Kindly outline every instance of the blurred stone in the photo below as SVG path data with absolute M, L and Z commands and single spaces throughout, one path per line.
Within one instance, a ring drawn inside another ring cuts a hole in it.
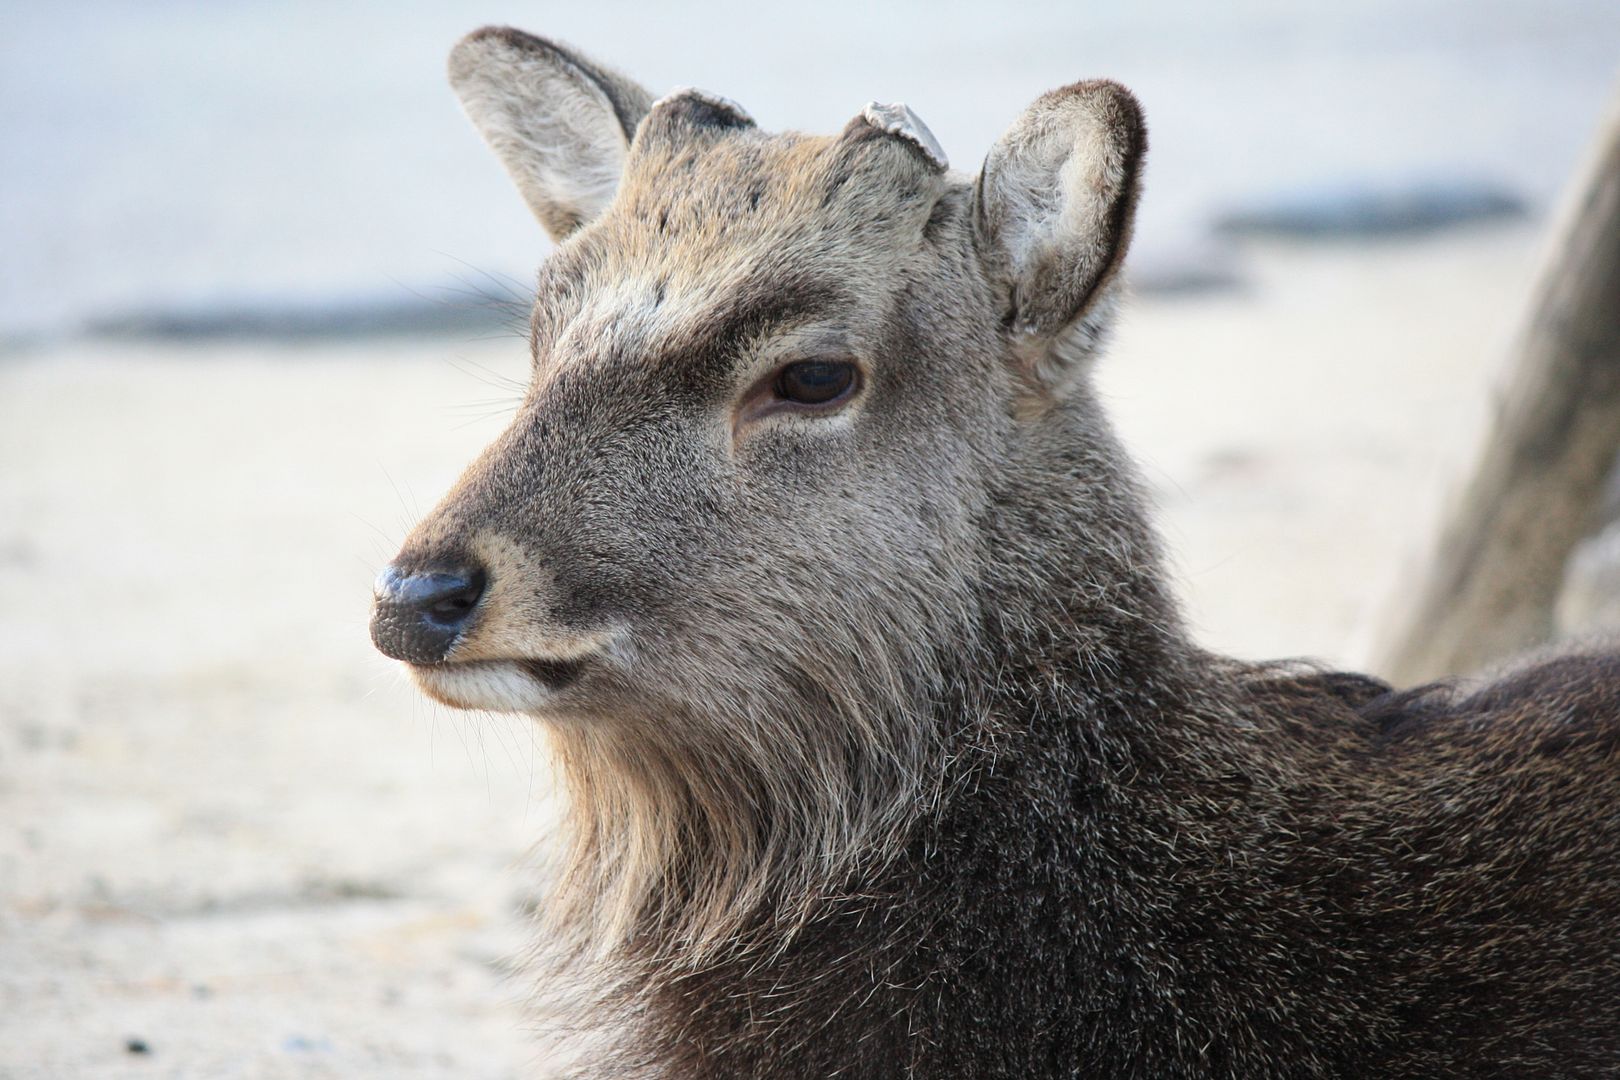
M 1527 204 L 1519 194 L 1490 181 L 1457 177 L 1388 182 L 1343 180 L 1279 191 L 1216 215 L 1216 231 L 1229 235 L 1305 238 L 1356 238 L 1422 235 L 1468 224 L 1517 220 L 1527 215 Z
M 1556 611 L 1557 625 L 1561 636 L 1575 636 L 1606 630 L 1620 630 L 1620 522 L 1615 522 L 1596 536 L 1582 543 L 1571 556 Z
M 105 314 L 89 319 L 84 328 L 90 336 L 115 339 L 190 342 L 233 340 L 291 341 L 438 334 L 472 335 L 490 334 L 527 325 L 529 302 L 526 297 L 468 293 L 462 295 L 315 297 L 264 295 Z
M 1568 637 L 1608 631 L 1620 631 L 1620 461 L 1611 472 L 1597 517 L 1602 524 L 1595 534 L 1580 544 L 1571 555 L 1565 570 L 1565 578 L 1555 610 L 1556 625 L 1560 636 Z

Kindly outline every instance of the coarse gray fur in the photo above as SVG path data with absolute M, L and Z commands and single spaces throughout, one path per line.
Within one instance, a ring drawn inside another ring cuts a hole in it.
M 943 171 L 925 145 L 867 110 L 835 137 L 767 134 L 725 100 L 687 91 L 659 99 L 555 43 L 492 27 L 457 45 L 450 68 L 466 107 L 560 247 L 541 269 L 532 326 L 534 380 L 511 425 L 410 537 L 392 572 L 476 563 L 489 577 L 476 613 L 441 663 L 411 665 L 425 691 L 456 706 L 530 712 L 548 733 L 572 796 L 567 846 L 535 954 L 556 1071 L 587 1077 L 1593 1077 L 1620 1075 L 1620 657 L 1604 648 L 1543 658 L 1488 680 L 1397 691 L 1365 676 L 1213 657 L 1191 644 L 1169 589 L 1136 474 L 1099 408 L 1088 371 L 1111 321 L 1146 149 L 1140 108 L 1117 84 L 1085 81 L 1043 95 L 996 144 L 975 178 Z M 805 360 L 855 363 L 860 392 L 830 411 L 779 407 L 776 373 Z

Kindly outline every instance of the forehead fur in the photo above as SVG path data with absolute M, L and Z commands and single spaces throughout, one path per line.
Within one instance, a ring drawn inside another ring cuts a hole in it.
M 643 324 L 656 307 L 662 321 L 677 321 L 681 311 L 726 309 L 744 295 L 776 295 L 786 304 L 815 295 L 850 295 L 915 256 L 926 243 L 930 216 L 951 182 L 912 145 L 858 118 L 838 137 L 764 133 L 750 126 L 654 126 L 650 116 L 636 135 L 616 197 L 605 213 L 560 250 L 544 274 L 550 287 L 578 293 L 579 306 L 567 314 L 571 319 L 590 311 L 596 323 L 624 319 Z

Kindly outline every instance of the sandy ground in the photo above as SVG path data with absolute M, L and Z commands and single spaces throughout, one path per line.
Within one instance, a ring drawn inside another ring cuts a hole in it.
M 511 961 L 523 942 L 524 852 L 544 841 L 555 807 L 540 738 L 518 721 L 458 715 L 420 700 L 366 640 L 369 581 L 407 528 L 499 426 L 526 364 L 517 340 L 175 348 L 91 343 L 0 359 L 0 1077 L 510 1077 L 532 1069 Z M 1520 227 L 1388 245 L 1246 249 L 1254 284 L 1242 293 L 1136 302 L 1101 376 L 1118 420 L 1156 491 L 1196 627 L 1208 643 L 1246 655 L 1311 654 L 1351 663 L 1487 408 L 1488 388 L 1532 274 L 1535 233 Z

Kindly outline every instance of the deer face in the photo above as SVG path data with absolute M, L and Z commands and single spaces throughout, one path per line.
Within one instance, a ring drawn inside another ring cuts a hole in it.
M 1067 406 L 1109 309 L 1109 283 L 1125 244 L 1143 138 L 1134 102 L 1113 84 L 1081 84 L 1042 98 L 997 146 L 977 179 L 949 173 L 931 136 L 903 106 L 870 106 L 836 138 L 764 134 L 733 104 L 689 90 L 660 99 L 556 45 L 509 30 L 484 30 L 457 46 L 450 71 L 465 106 L 560 246 L 541 269 L 531 331 L 533 382 L 510 427 L 470 468 L 379 579 L 372 637 L 431 695 L 453 706 L 531 713 L 563 725 L 629 725 L 714 742 L 770 739 L 763 716 L 863 730 L 937 691 L 943 655 L 971 638 L 980 602 L 978 574 L 999 480 L 1044 414 Z

